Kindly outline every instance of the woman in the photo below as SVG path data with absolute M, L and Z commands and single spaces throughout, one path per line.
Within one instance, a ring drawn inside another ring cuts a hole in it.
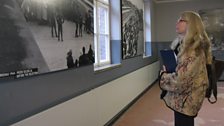
M 194 116 L 195 118 L 202 105 L 208 85 L 208 78 L 206 68 L 206 64 L 211 64 L 212 60 L 211 51 L 211 46 L 210 41 L 205 31 L 202 21 L 200 17 L 197 13 L 190 11 L 184 11 L 181 15 L 176 25 L 176 31 L 181 37 L 181 41 L 178 42 L 182 44 L 180 44 L 177 57 L 177 61 L 178 65 L 177 65 L 175 73 L 166 73 L 166 69 L 164 66 L 160 73 L 161 77 L 160 84 L 161 89 L 167 91 L 167 92 L 163 99 L 168 107 L 174 111 L 175 122 L 175 126 L 194 126 Z

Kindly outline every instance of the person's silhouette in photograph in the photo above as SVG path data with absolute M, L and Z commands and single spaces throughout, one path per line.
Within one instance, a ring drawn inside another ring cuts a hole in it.
M 54 37 L 54 33 L 56 37 L 58 37 L 56 27 L 56 20 L 55 13 L 53 9 L 54 8 L 50 8 L 49 6 L 49 13 L 48 11 L 49 16 L 49 20 L 51 28 L 51 33 L 52 37 Z
M 75 21 L 76 28 L 75 31 L 75 37 L 78 37 L 78 29 L 79 25 L 78 21 Z
M 79 58 L 79 66 L 83 66 L 87 65 L 92 64 L 92 62 L 89 58 L 89 57 L 85 52 L 85 47 L 83 47 L 82 50 L 82 54 Z
M 91 14 L 90 16 L 91 12 L 90 10 L 89 10 L 86 15 L 85 23 L 86 27 L 86 32 L 89 34 L 91 34 Z
M 72 54 L 72 50 L 69 50 L 67 53 L 67 57 L 66 58 L 67 62 L 67 66 L 68 68 L 72 68 L 76 66 L 75 65 Z
M 61 41 L 59 40 L 63 41 L 63 27 L 64 19 L 61 14 L 58 14 L 57 17 L 58 31 L 58 41 Z
M 83 19 L 81 13 L 79 16 L 79 23 L 78 27 L 79 25 L 78 29 L 79 27 L 78 34 L 81 38 L 82 37 L 82 33 Z
M 95 62 L 93 49 L 92 50 L 92 45 L 91 44 L 89 45 L 88 56 L 92 63 L 94 63 Z

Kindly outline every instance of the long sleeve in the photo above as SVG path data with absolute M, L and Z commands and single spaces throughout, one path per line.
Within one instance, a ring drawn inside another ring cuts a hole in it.
M 176 69 L 176 73 L 169 73 L 163 74 L 160 81 L 160 85 L 162 89 L 173 92 L 186 92 L 190 91 L 193 83 L 193 78 L 197 75 L 198 71 L 197 70 L 197 66 L 200 65 L 200 59 L 196 57 L 191 55 L 192 56 L 184 57 L 182 61 L 178 63 L 178 65 Z

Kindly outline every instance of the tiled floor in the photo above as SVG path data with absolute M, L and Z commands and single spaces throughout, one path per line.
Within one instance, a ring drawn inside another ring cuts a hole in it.
M 160 91 L 158 84 L 155 84 L 152 88 L 147 91 L 136 103 L 132 106 L 115 122 L 113 126 L 172 126 L 174 125 L 173 118 L 173 113 L 170 109 L 166 107 L 163 101 L 159 99 Z M 205 98 L 202 108 L 199 113 L 198 115 L 195 119 L 195 126 L 224 126 L 224 82 L 219 82 L 218 85 L 218 99 L 217 103 L 213 104 L 210 104 Z

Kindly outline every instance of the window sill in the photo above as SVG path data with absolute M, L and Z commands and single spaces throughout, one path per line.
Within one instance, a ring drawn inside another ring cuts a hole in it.
M 96 67 L 98 66 L 94 67 L 94 72 L 97 73 L 98 73 L 110 70 L 121 66 L 120 62 L 119 64 L 111 64 L 103 66 Z
M 151 57 L 151 55 L 145 55 L 144 54 L 143 59 Z

